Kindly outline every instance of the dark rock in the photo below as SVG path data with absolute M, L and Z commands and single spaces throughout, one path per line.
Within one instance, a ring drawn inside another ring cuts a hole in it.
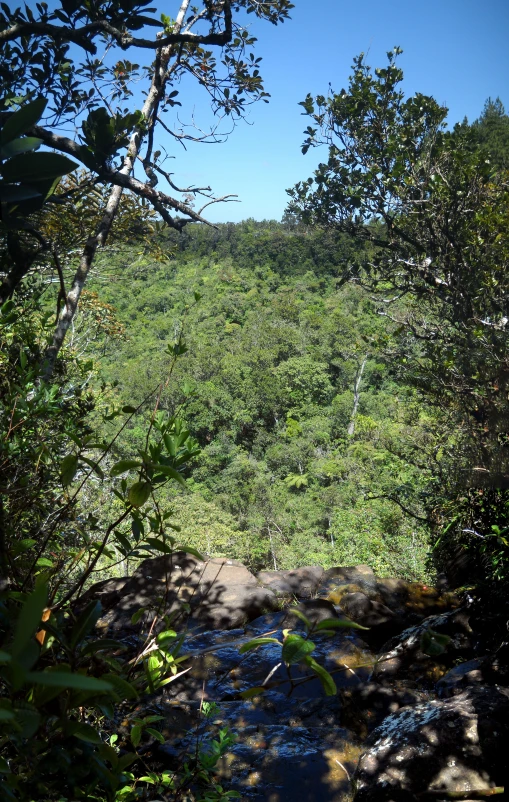
M 501 648 L 494 654 L 475 658 L 454 667 L 441 678 L 437 684 L 437 691 L 440 697 L 449 697 L 457 694 L 469 687 L 500 685 L 509 686 L 509 672 L 508 659 L 509 644 L 502 644 Z
M 390 678 L 409 679 L 423 682 L 431 687 L 451 666 L 459 658 L 467 659 L 472 656 L 474 642 L 473 633 L 469 623 L 468 613 L 463 610 L 455 610 L 443 614 L 429 617 L 417 625 L 407 629 L 384 645 L 380 651 L 377 664 L 373 673 L 373 680 L 386 681 Z M 423 638 L 430 631 L 449 637 L 444 652 L 433 658 L 423 651 Z
M 360 745 L 353 734 L 337 725 L 340 712 L 339 698 L 303 700 L 270 694 L 266 696 L 244 702 L 223 702 L 213 721 L 213 728 L 228 727 L 237 734 L 237 741 L 219 764 L 219 777 L 222 784 L 239 792 L 244 800 L 261 802 L 343 802 L 350 797 L 350 782 L 361 751 Z M 180 728 L 175 738 L 158 748 L 158 754 L 166 765 L 173 767 L 179 749 L 193 752 L 195 733 L 186 736 Z
M 356 788 L 355 802 L 399 802 L 415 800 L 427 792 L 443 791 L 446 798 L 448 794 L 482 791 L 505 783 L 507 771 L 507 743 L 509 739 L 509 692 L 501 688 L 470 688 L 452 699 L 433 701 L 410 708 L 405 708 L 390 716 L 369 736 L 356 773 Z
M 191 625 L 219 629 L 231 629 L 239 626 L 267 611 L 279 608 L 276 596 L 269 590 L 260 586 L 252 573 L 238 561 L 218 558 L 201 561 L 188 553 L 178 552 L 171 555 L 152 558 L 143 561 L 122 590 L 121 597 L 115 607 L 97 625 L 115 630 L 132 629 L 131 618 L 142 607 L 145 611 L 140 621 L 141 629 L 147 629 L 157 613 L 159 621 L 163 615 L 175 614 L 177 625 L 187 622 Z
M 379 726 L 386 717 L 397 712 L 402 708 L 412 706 L 429 700 L 430 694 L 426 692 L 400 684 L 396 684 L 389 686 L 383 686 L 373 682 L 361 682 L 349 688 L 341 689 L 342 708 L 341 717 L 342 724 L 352 730 L 360 737 L 364 738 L 375 728 Z
M 365 565 L 360 565 L 349 567 L 335 567 L 324 571 L 318 589 L 318 595 L 323 598 L 327 597 L 336 604 L 340 604 L 341 590 L 347 586 L 352 586 L 351 591 L 357 590 L 366 593 L 366 595 L 375 597 L 377 592 L 377 582 L 375 574 L 369 566 Z M 339 594 L 339 598 L 333 594 Z
M 87 590 L 79 599 L 78 604 L 80 608 L 84 606 L 89 602 L 95 600 L 99 600 L 105 611 L 119 602 L 124 587 L 130 580 L 129 576 L 120 578 L 113 578 L 97 582 L 90 586 Z
M 404 580 L 391 578 L 378 578 L 377 583 L 377 592 L 381 599 L 392 611 L 409 620 L 416 623 L 423 618 L 432 615 L 441 613 L 460 606 L 460 600 L 456 595 L 443 589 L 428 586 L 422 583 L 408 582 Z
M 437 683 L 437 691 L 440 697 L 450 697 L 460 693 L 470 686 L 480 686 L 483 682 L 483 658 L 475 658 L 459 665 L 448 671 Z
M 317 599 L 313 600 L 304 600 L 295 608 L 305 615 L 313 626 L 320 622 L 332 618 L 340 618 L 333 603 L 325 599 Z M 286 626 L 289 628 L 301 628 L 302 624 L 300 619 L 292 613 L 292 608 L 289 608 L 286 613 Z
M 324 569 L 318 566 L 308 566 L 293 570 L 263 571 L 257 574 L 257 578 L 260 583 L 271 590 L 277 595 L 286 596 L 295 596 L 299 599 L 311 598 L 315 593 L 322 577 L 324 573 Z

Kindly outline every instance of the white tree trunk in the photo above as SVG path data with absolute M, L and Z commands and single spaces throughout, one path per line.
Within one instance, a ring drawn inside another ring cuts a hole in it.
M 356 378 L 354 389 L 354 403 L 351 417 L 347 432 L 349 436 L 353 436 L 355 429 L 355 420 L 357 413 L 360 397 L 360 388 L 363 374 L 364 370 L 367 360 L 367 355 L 363 361 L 358 371 Z
M 119 206 L 123 190 L 121 186 L 113 186 L 104 214 L 95 233 L 88 240 L 85 246 L 71 287 L 67 295 L 66 302 L 57 322 L 52 344 L 45 353 L 46 364 L 44 378 L 48 380 L 53 371 L 56 359 L 77 309 L 80 296 L 94 261 L 97 249 L 105 244 Z M 154 70 L 151 86 L 141 111 L 145 121 L 149 121 L 160 100 L 164 95 L 165 87 L 173 71 L 168 65 L 169 60 L 176 49 L 176 45 L 169 45 L 161 50 L 160 57 L 157 62 L 158 68 Z M 120 173 L 127 176 L 131 174 L 143 140 L 142 128 L 136 128 L 131 137 L 127 152 Z M 178 14 L 172 30 L 173 33 L 180 33 L 191 0 L 182 0 Z

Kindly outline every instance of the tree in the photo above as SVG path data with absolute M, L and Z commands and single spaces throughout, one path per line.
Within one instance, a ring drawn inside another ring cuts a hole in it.
M 489 155 L 491 164 L 497 169 L 509 169 L 509 118 L 499 97 L 494 100 L 488 97 L 481 115 L 472 125 L 472 130 L 478 142 Z
M 362 55 L 355 59 L 349 89 L 313 99 L 309 94 L 301 104 L 314 123 L 307 128 L 303 151 L 320 144 L 328 145 L 328 158 L 309 179 L 290 190 L 290 212 L 298 213 L 305 222 L 349 233 L 366 245 L 366 252 L 355 269 L 355 278 L 377 293 L 379 311 L 396 327 L 387 356 L 395 368 L 444 411 L 449 443 L 427 455 L 428 463 L 436 466 L 434 492 L 428 492 L 428 514 L 449 533 L 438 541 L 452 554 L 456 543 L 467 540 L 484 576 L 507 576 L 507 552 L 503 535 L 506 526 L 509 480 L 509 358 L 507 347 L 509 272 L 509 178 L 502 155 L 501 132 L 506 130 L 502 104 L 488 103 L 479 122 L 472 127 L 462 123 L 451 131 L 446 128 L 447 111 L 432 98 L 418 93 L 406 99 L 400 88 L 403 74 L 395 62 L 401 51 L 397 48 L 388 54 L 388 66 L 372 71 Z M 496 159 L 489 157 L 488 148 L 494 148 Z
M 400 326 L 400 345 L 411 342 L 418 352 L 399 351 L 419 385 L 439 402 L 457 410 L 457 421 L 469 445 L 470 481 L 488 480 L 488 484 L 509 484 L 506 441 L 508 416 L 509 362 L 507 351 L 507 300 L 509 288 L 509 249 L 506 233 L 509 220 L 509 186 L 506 172 L 494 173 L 484 151 L 477 147 L 472 132 L 461 127 L 451 132 L 446 129 L 446 110 L 430 97 L 418 94 L 406 99 L 399 86 L 404 75 L 395 62 L 401 51 L 397 48 L 388 53 L 388 67 L 372 71 L 362 55 L 355 59 L 349 88 L 329 97 L 308 95 L 302 105 L 316 127 L 308 126 L 303 151 L 320 144 L 328 145 L 328 161 L 319 165 L 314 177 L 290 190 L 290 211 L 300 214 L 305 222 L 344 231 L 369 244 L 371 250 L 362 262 L 364 284 L 379 292 L 380 311 Z
M 205 0 L 191 7 L 190 0 L 181 0 L 175 19 L 163 14 L 160 21 L 149 15 L 148 0 L 118 0 L 105 4 L 92 4 L 66 0 L 51 11 L 44 5 L 37 5 L 37 14 L 29 8 L 10 11 L 5 5 L 0 15 L 0 42 L 3 68 L 0 72 L 0 112 L 4 130 L 13 118 L 11 108 L 24 107 L 36 98 L 46 98 L 51 102 L 36 108 L 40 114 L 21 130 L 25 149 L 43 144 L 77 160 L 61 168 L 60 176 L 80 163 L 89 173 L 88 181 L 111 188 L 99 222 L 90 232 L 60 315 L 46 358 L 48 378 L 76 310 L 97 251 L 106 242 L 125 189 L 150 203 L 167 225 L 180 230 L 191 220 L 205 222 L 203 211 L 211 203 L 229 199 L 215 197 L 209 187 L 177 187 L 164 164 L 155 139 L 159 124 L 180 144 L 187 139 L 217 141 L 217 126 L 207 133 L 189 132 L 168 121 L 167 113 L 180 105 L 178 83 L 186 76 L 192 76 L 208 93 L 213 111 L 220 118 L 241 119 L 249 102 L 267 98 L 259 71 L 259 59 L 250 51 L 255 40 L 242 25 L 242 12 L 252 13 L 275 24 L 287 18 L 293 5 L 287 0 L 260 3 L 255 0 Z M 7 199 L 3 209 L 4 225 L 9 226 L 12 266 L 9 292 L 13 291 L 34 262 L 27 253 L 26 232 L 40 242 L 37 227 L 30 223 L 15 202 Z M 20 192 L 54 202 L 60 201 L 52 185 L 44 190 L 36 186 L 38 166 L 22 164 L 20 152 L 12 158 L 8 176 Z M 146 98 L 141 108 L 136 108 L 131 82 L 141 76 L 147 80 Z M 154 61 L 142 69 L 125 57 L 129 51 L 152 54 Z M 69 126 L 75 128 L 80 126 L 74 139 L 62 133 Z M 163 29 L 153 36 L 144 31 L 161 25 Z M 219 62 L 214 53 L 214 48 L 222 49 Z M 137 168 L 145 174 L 143 180 L 138 177 Z M 42 124 L 35 124 L 43 113 Z M 165 181 L 164 191 L 158 184 Z

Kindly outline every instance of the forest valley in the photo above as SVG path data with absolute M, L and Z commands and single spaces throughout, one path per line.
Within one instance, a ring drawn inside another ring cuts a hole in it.
M 246 102 L 266 97 L 241 14 L 247 11 L 276 24 L 288 17 L 291 2 L 182 5 L 175 21 L 165 17 L 161 36 L 142 38 L 144 2 L 103 6 L 63 1 L 61 10 L 1 11 L 0 139 L 0 399 L 0 768 L 3 798 L 11 800 L 94 800 L 175 799 L 225 800 L 234 796 L 215 779 L 214 768 L 232 741 L 209 747 L 177 770 L 155 775 L 136 751 L 142 734 L 154 721 L 137 722 L 119 750 L 117 725 L 127 700 L 156 691 L 180 671 L 180 633 L 170 618 L 165 639 L 144 641 L 134 659 L 122 659 L 122 643 L 93 635 L 101 610 L 96 601 L 79 610 L 79 598 L 97 580 L 131 575 L 144 559 L 178 552 L 239 560 L 252 571 L 367 564 L 379 576 L 444 586 L 485 599 L 503 600 L 509 577 L 509 355 L 507 350 L 509 269 L 509 119 L 500 101 L 488 100 L 478 120 L 446 128 L 447 111 L 426 95 L 403 97 L 397 48 L 388 53 L 387 66 L 373 71 L 359 55 L 346 91 L 305 99 L 301 105 L 310 119 L 302 150 L 322 146 L 327 157 L 312 177 L 293 187 L 284 219 L 208 225 L 202 211 L 216 197 L 196 187 L 179 195 L 154 145 L 159 115 L 177 105 L 176 79 L 183 70 L 203 76 L 216 112 L 242 118 Z M 132 79 L 145 71 L 123 57 L 112 66 L 92 58 L 107 39 L 112 48 L 147 50 L 157 59 L 144 73 L 149 89 L 143 110 L 126 112 Z M 75 140 L 60 133 L 74 116 L 82 119 Z M 68 54 L 76 49 L 87 55 L 83 66 Z M 87 755 L 86 772 L 69 768 Z M 145 179 L 135 177 L 135 164 L 144 167 Z M 223 48 L 219 66 L 210 48 Z

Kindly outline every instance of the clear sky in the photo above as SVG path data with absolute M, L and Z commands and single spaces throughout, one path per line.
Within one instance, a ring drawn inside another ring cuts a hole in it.
M 486 98 L 499 96 L 508 110 L 509 104 L 509 0 L 365 0 L 361 3 L 350 0 L 295 0 L 292 19 L 277 27 L 248 18 L 258 39 L 256 53 L 263 57 L 261 72 L 272 98 L 269 104 L 259 103 L 252 107 L 249 117 L 251 125 L 240 123 L 226 143 L 215 145 L 191 145 L 186 153 L 173 142 L 163 140 L 176 160 L 170 163 L 176 182 L 211 185 L 217 194 L 237 193 L 242 202 L 210 207 L 207 211 L 210 221 L 238 221 L 248 217 L 281 219 L 287 201 L 286 188 L 309 176 L 326 151 L 310 151 L 306 157 L 301 155 L 302 132 L 308 123 L 297 103 L 308 93 L 326 93 L 330 82 L 337 92 L 347 84 L 353 57 L 362 51 L 367 53 L 370 66 L 385 66 L 386 51 L 397 45 L 404 49 L 400 64 L 405 74 L 404 89 L 409 94 L 419 91 L 432 96 L 449 107 L 451 124 L 466 116 L 471 120 L 479 116 Z M 183 85 L 181 97 L 183 103 L 182 118 L 188 117 L 193 103 L 197 121 L 207 122 L 206 99 Z

